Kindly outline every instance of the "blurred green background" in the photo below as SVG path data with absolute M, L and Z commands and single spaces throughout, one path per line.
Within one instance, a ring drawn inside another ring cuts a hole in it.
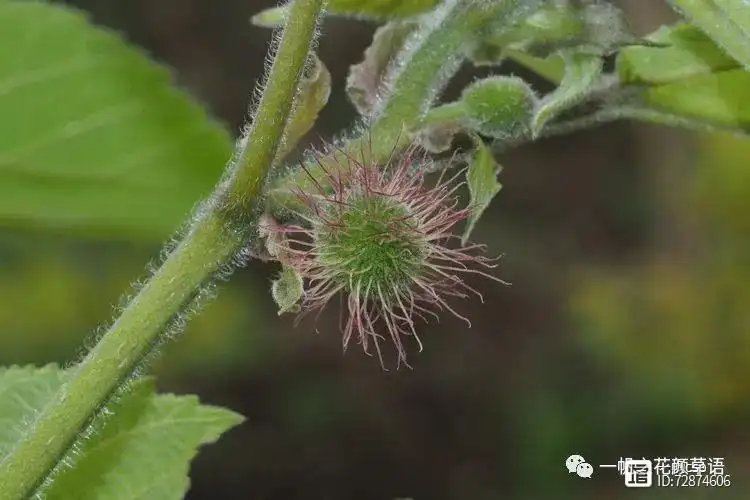
M 485 304 L 470 300 L 454 305 L 473 320 L 471 329 L 452 317 L 422 327 L 425 352 L 410 354 L 414 370 L 382 372 L 378 363 L 354 349 L 342 356 L 335 306 L 315 324 L 307 320 L 295 329 L 292 317 L 278 318 L 267 288 L 275 267 L 255 261 L 238 272 L 157 363 L 160 390 L 199 394 L 204 402 L 227 406 L 249 417 L 246 423 L 203 451 L 193 465 L 191 499 L 486 499 L 750 498 L 750 145 L 750 140 L 631 124 L 611 124 L 592 131 L 544 141 L 515 150 L 501 158 L 503 190 L 479 224 L 474 239 L 488 244 L 490 252 L 505 254 L 498 274 L 514 284 L 508 288 L 483 280 L 472 284 L 485 294 Z M 144 263 L 157 258 L 161 241 L 111 236 L 73 236 L 66 231 L 0 227 L 0 364 L 72 362 L 111 316 L 124 290 L 144 275 Z M 270 32 L 249 26 L 248 18 L 273 2 L 226 0 L 79 0 L 70 2 L 91 12 L 96 22 L 115 29 L 175 70 L 177 80 L 234 132 L 243 123 L 249 93 L 261 73 Z M 614 464 L 619 457 L 724 457 L 734 483 L 727 489 L 628 490 L 614 472 L 598 469 L 591 481 L 569 476 L 563 460 L 576 452 L 595 464 Z M 343 90 L 348 67 L 360 60 L 376 25 L 332 18 L 325 23 L 319 53 L 333 75 L 333 95 L 308 143 L 335 136 L 356 118 Z M 673 18 L 660 2 L 622 1 L 637 32 L 644 33 Z M 445 94 L 452 97 L 479 73 L 467 67 Z M 519 67 L 507 65 L 500 71 L 526 77 L 542 91 L 549 87 Z

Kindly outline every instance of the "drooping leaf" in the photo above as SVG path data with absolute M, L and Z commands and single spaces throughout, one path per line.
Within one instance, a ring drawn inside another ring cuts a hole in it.
M 640 84 L 655 85 L 678 81 L 695 75 L 712 73 L 738 68 L 739 64 L 714 43 L 709 37 L 696 27 L 685 24 L 678 24 L 673 26 L 663 27 L 647 37 L 647 39 L 663 46 L 632 46 L 624 48 L 618 55 L 617 68 L 621 81 L 626 84 Z
M 281 315 L 288 312 L 296 313 L 300 311 L 299 301 L 303 295 L 303 282 L 302 278 L 294 268 L 288 267 L 284 267 L 276 278 L 272 283 L 272 296 L 279 309 L 277 314 Z
M 142 380 L 126 395 L 110 406 L 111 415 L 105 422 L 103 429 L 84 444 L 75 468 L 64 470 L 46 493 L 48 500 L 67 500 L 73 498 L 84 500 L 129 500 L 138 499 L 161 500 L 178 500 L 183 498 L 189 487 L 189 465 L 200 446 L 216 441 L 222 433 L 242 422 L 243 417 L 227 409 L 202 405 L 195 396 L 156 395 L 152 380 Z
M 134 383 L 130 391 L 108 407 L 108 417 L 98 427 L 100 431 L 80 445 L 75 468 L 64 468 L 45 492 L 45 498 L 52 500 L 131 500 L 135 499 L 164 500 L 182 499 L 189 485 L 188 474 L 189 463 L 201 445 L 213 442 L 225 431 L 243 421 L 243 417 L 226 409 L 200 405 L 195 396 L 155 395 L 152 381 L 143 379 Z M 27 367 L 0 368 L 0 458 L 7 453 L 24 428 L 62 385 L 66 378 L 66 372 L 51 365 L 43 368 Z
M 427 12 L 440 4 L 440 0 L 402 0 L 398 1 L 390 0 L 330 0 L 327 4 L 327 12 L 332 15 L 343 16 L 350 16 L 371 19 L 399 19 Z M 282 6 L 267 9 L 253 16 L 251 22 L 257 26 L 268 27 L 275 27 L 281 25 L 290 6 L 286 4 Z
M 230 154 L 232 142 L 225 129 L 209 120 L 204 110 L 172 85 L 170 74 L 108 31 L 90 26 L 79 11 L 40 2 L 0 2 L 0 46 L 13 49 L 0 51 L 0 115 L 8 125 L 0 134 L 0 225 L 32 225 L 162 239 L 182 221 L 198 199 L 209 193 Z
M 402 21 L 393 21 L 377 29 L 374 35 L 373 42 L 365 51 L 363 61 L 351 67 L 346 84 L 346 90 L 350 100 L 361 115 L 368 116 L 379 98 L 378 94 L 384 77 L 393 58 L 402 47 L 406 39 L 416 26 L 414 22 Z
M 692 23 L 700 28 L 745 68 L 750 70 L 750 4 L 744 0 L 668 0 L 674 9 L 681 13 Z
M 539 102 L 531 122 L 531 128 L 533 136 L 538 136 L 546 123 L 560 113 L 571 108 L 584 100 L 595 87 L 602 72 L 603 66 L 603 60 L 598 54 L 585 51 L 581 52 L 577 51 L 571 52 L 566 51 L 562 54 L 565 61 L 565 73 L 561 82 L 557 89 L 547 95 Z
M 467 173 L 467 183 L 470 194 L 470 203 L 472 210 L 462 237 L 463 245 L 467 242 L 477 222 L 494 197 L 501 190 L 501 185 L 496 178 L 502 167 L 495 160 L 490 150 L 479 138 L 475 137 L 476 148 Z
M 320 112 L 327 103 L 331 89 L 331 76 L 325 65 L 313 53 L 311 63 L 301 81 L 294 109 L 291 114 L 284 135 L 284 142 L 280 147 L 275 160 L 279 162 L 292 151 L 299 141 L 313 126 Z
M 521 78 L 506 76 L 494 76 L 474 82 L 463 90 L 461 101 L 464 105 L 473 129 L 486 136 L 501 139 L 507 139 L 519 137 L 529 132 L 529 123 L 536 101 L 536 97 L 531 88 Z
M 26 426 L 32 422 L 36 411 L 42 408 L 59 387 L 63 384 L 66 374 L 53 365 L 49 365 L 41 368 L 25 366 L 0 367 L 0 460 L 10 452 L 12 446 L 21 436 Z

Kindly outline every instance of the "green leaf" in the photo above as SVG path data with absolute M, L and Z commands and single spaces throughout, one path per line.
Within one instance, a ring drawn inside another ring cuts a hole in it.
M 32 225 L 120 235 L 164 238 L 183 220 L 197 200 L 209 193 L 231 153 L 232 140 L 221 126 L 210 121 L 204 110 L 183 93 L 173 88 L 170 74 L 113 34 L 88 25 L 83 15 L 71 9 L 37 2 L 4 2 L 0 2 L 0 45 L 14 49 L 0 51 L 0 114 L 7 125 L 0 135 L 0 225 Z
M 464 104 L 473 129 L 486 136 L 501 139 L 507 139 L 521 137 L 529 132 L 529 122 L 537 99 L 530 87 L 521 78 L 505 76 L 493 76 L 474 82 L 463 90 L 461 100 Z
M 747 102 L 750 74 L 742 69 L 740 64 L 730 57 L 702 31 L 691 25 L 680 24 L 670 27 L 664 27 L 649 36 L 647 40 L 662 46 L 625 48 L 618 56 L 617 68 L 621 81 L 626 84 L 645 86 L 642 92 L 634 97 L 630 102 L 613 108 L 613 116 L 701 130 L 721 130 L 745 133 L 750 132 L 750 107 Z
M 276 158 L 277 163 L 285 157 L 292 151 L 302 137 L 310 131 L 323 107 L 327 104 L 331 89 L 331 77 L 329 71 L 316 55 L 312 54 L 310 63 L 305 74 L 301 80 L 294 108 L 290 116 L 284 135 L 283 143 L 279 148 Z
M 142 379 L 134 383 L 129 392 L 107 406 L 104 422 L 94 426 L 100 431 L 81 443 L 75 454 L 75 467 L 62 469 L 44 493 L 48 500 L 132 500 L 136 499 L 165 500 L 182 499 L 189 486 L 188 471 L 190 462 L 201 445 L 213 442 L 225 431 L 242 422 L 243 417 L 226 409 L 202 405 L 192 396 L 155 395 L 153 381 Z M 44 368 L 24 367 L 0 368 L 0 458 L 8 452 L 11 444 L 19 438 L 24 426 L 32 422 L 34 416 L 64 383 L 66 372 L 50 364 Z
M 687 19 L 705 32 L 730 55 L 734 58 L 745 68 L 750 70 L 750 4 L 744 0 L 668 0 L 674 9 L 684 15 Z
M 65 373 L 52 364 L 41 368 L 31 366 L 21 367 L 17 366 L 7 367 L 0 367 L 0 459 L 8 454 L 13 444 L 21 437 L 25 427 L 32 421 L 36 411 L 40 409 L 63 383 L 65 379 Z
M 643 103 L 647 108 L 685 119 L 702 121 L 709 125 L 723 129 L 732 129 L 746 133 L 750 132 L 750 101 L 747 96 L 750 88 L 750 73 L 740 69 L 717 73 L 697 75 L 680 81 L 650 88 L 645 91 L 642 97 Z M 658 116 L 654 115 L 654 121 L 658 121 Z
M 532 14 L 523 18 L 519 23 L 510 29 L 506 26 L 500 25 L 481 40 L 471 55 L 472 62 L 479 65 L 497 64 L 506 58 L 519 53 L 538 60 L 543 60 L 555 55 L 558 51 L 582 48 L 602 54 L 608 54 L 622 46 L 636 43 L 635 37 L 631 35 L 623 14 L 617 7 L 607 3 L 580 4 L 547 2 L 549 3 Z
M 250 22 L 255 26 L 267 28 L 274 28 L 283 26 L 285 18 L 289 9 L 289 5 L 280 6 L 266 9 L 252 16 Z
M 84 500 L 131 500 L 135 499 L 166 500 L 182 500 L 189 487 L 189 464 L 200 446 L 216 441 L 222 433 L 243 421 L 243 417 L 226 409 L 201 405 L 196 396 L 155 395 L 152 380 L 142 380 L 124 397 L 108 408 L 113 415 L 108 417 L 102 430 L 84 444 L 75 468 L 63 470 L 47 493 L 48 500 L 67 500 L 73 498 Z
M 558 54 L 554 54 L 544 58 L 536 57 L 518 50 L 513 50 L 509 49 L 504 52 L 506 56 L 548 80 L 554 83 L 559 83 L 563 78 L 565 71 L 565 63 L 562 57 Z
M 288 312 L 295 313 L 300 312 L 300 307 L 298 303 L 304 294 L 302 277 L 295 269 L 288 267 L 284 267 L 276 278 L 272 283 L 272 296 L 278 307 L 278 316 Z
M 679 24 L 673 26 L 663 27 L 647 37 L 647 40 L 664 46 L 632 46 L 624 48 L 619 54 L 617 60 L 617 70 L 623 84 L 639 84 L 656 85 L 677 81 L 697 75 L 723 71 L 739 67 L 738 63 L 730 57 L 699 29 L 691 25 Z
M 594 48 L 599 54 L 608 54 L 622 47 L 640 43 L 631 32 L 624 14 L 619 8 L 610 3 L 589 3 L 583 8 L 582 17 L 584 28 L 583 33 L 577 45 L 584 47 Z
M 490 150 L 479 138 L 474 137 L 476 148 L 467 173 L 467 182 L 470 194 L 470 203 L 472 211 L 462 237 L 462 244 L 466 244 L 477 222 L 494 197 L 501 190 L 501 185 L 496 179 L 501 167 L 495 160 Z
M 400 1 L 388 0 L 329 0 L 327 4 L 327 13 L 338 16 L 352 16 L 377 20 L 403 18 L 427 12 L 440 4 L 441 0 L 404 0 Z M 265 27 L 276 27 L 281 25 L 286 14 L 289 9 L 289 3 L 281 6 L 267 9 L 253 16 L 250 21 L 255 25 Z
M 351 101 L 359 113 L 364 116 L 369 116 L 379 97 L 378 92 L 382 90 L 382 83 L 388 69 L 394 57 L 403 46 L 406 39 L 417 27 L 416 23 L 407 21 L 393 21 L 377 29 L 374 35 L 372 44 L 365 51 L 363 61 L 351 67 L 346 84 L 346 91 Z
M 538 136 L 547 122 L 562 112 L 571 108 L 583 101 L 595 87 L 599 80 L 603 67 L 603 60 L 598 54 L 587 52 L 574 52 L 566 51 L 562 54 L 565 61 L 565 73 L 561 82 L 557 89 L 547 95 L 540 101 L 532 119 L 531 128 L 533 136 Z

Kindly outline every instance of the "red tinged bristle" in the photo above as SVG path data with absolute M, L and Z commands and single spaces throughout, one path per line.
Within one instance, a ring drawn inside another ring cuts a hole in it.
M 480 293 L 464 281 L 462 275 L 477 274 L 502 283 L 500 279 L 483 270 L 495 267 L 495 259 L 483 256 L 484 246 L 476 244 L 461 246 L 458 235 L 454 234 L 455 226 L 469 217 L 470 208 L 457 208 L 458 174 L 447 180 L 441 179 L 432 187 L 425 186 L 425 174 L 430 171 L 431 160 L 412 147 L 383 166 L 376 163 L 364 163 L 341 151 L 335 151 L 336 161 L 324 164 L 322 153 L 317 154 L 316 163 L 324 174 L 317 181 L 307 167 L 303 167 L 312 181 L 314 192 L 296 191 L 303 208 L 298 211 L 299 225 L 272 224 L 263 230 L 281 235 L 279 260 L 299 273 L 306 282 L 301 315 L 324 308 L 339 293 L 346 298 L 347 319 L 342 329 L 344 350 L 354 337 L 368 355 L 372 344 L 383 365 L 380 343 L 384 338 L 378 331 L 381 324 L 397 348 L 398 363 L 408 365 L 402 337 L 413 336 L 421 350 L 423 345 L 417 334 L 414 317 L 427 321 L 428 314 L 437 318 L 436 311 L 447 310 L 470 325 L 469 321 L 450 306 L 446 299 L 450 297 L 467 297 L 470 293 L 482 298 Z

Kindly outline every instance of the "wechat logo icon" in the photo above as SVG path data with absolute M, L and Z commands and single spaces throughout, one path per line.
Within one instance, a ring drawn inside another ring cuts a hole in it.
M 565 462 L 566 467 L 569 473 L 576 473 L 579 477 L 584 478 L 590 478 L 593 474 L 593 466 L 587 462 L 581 455 L 575 455 L 575 454 L 568 457 Z

